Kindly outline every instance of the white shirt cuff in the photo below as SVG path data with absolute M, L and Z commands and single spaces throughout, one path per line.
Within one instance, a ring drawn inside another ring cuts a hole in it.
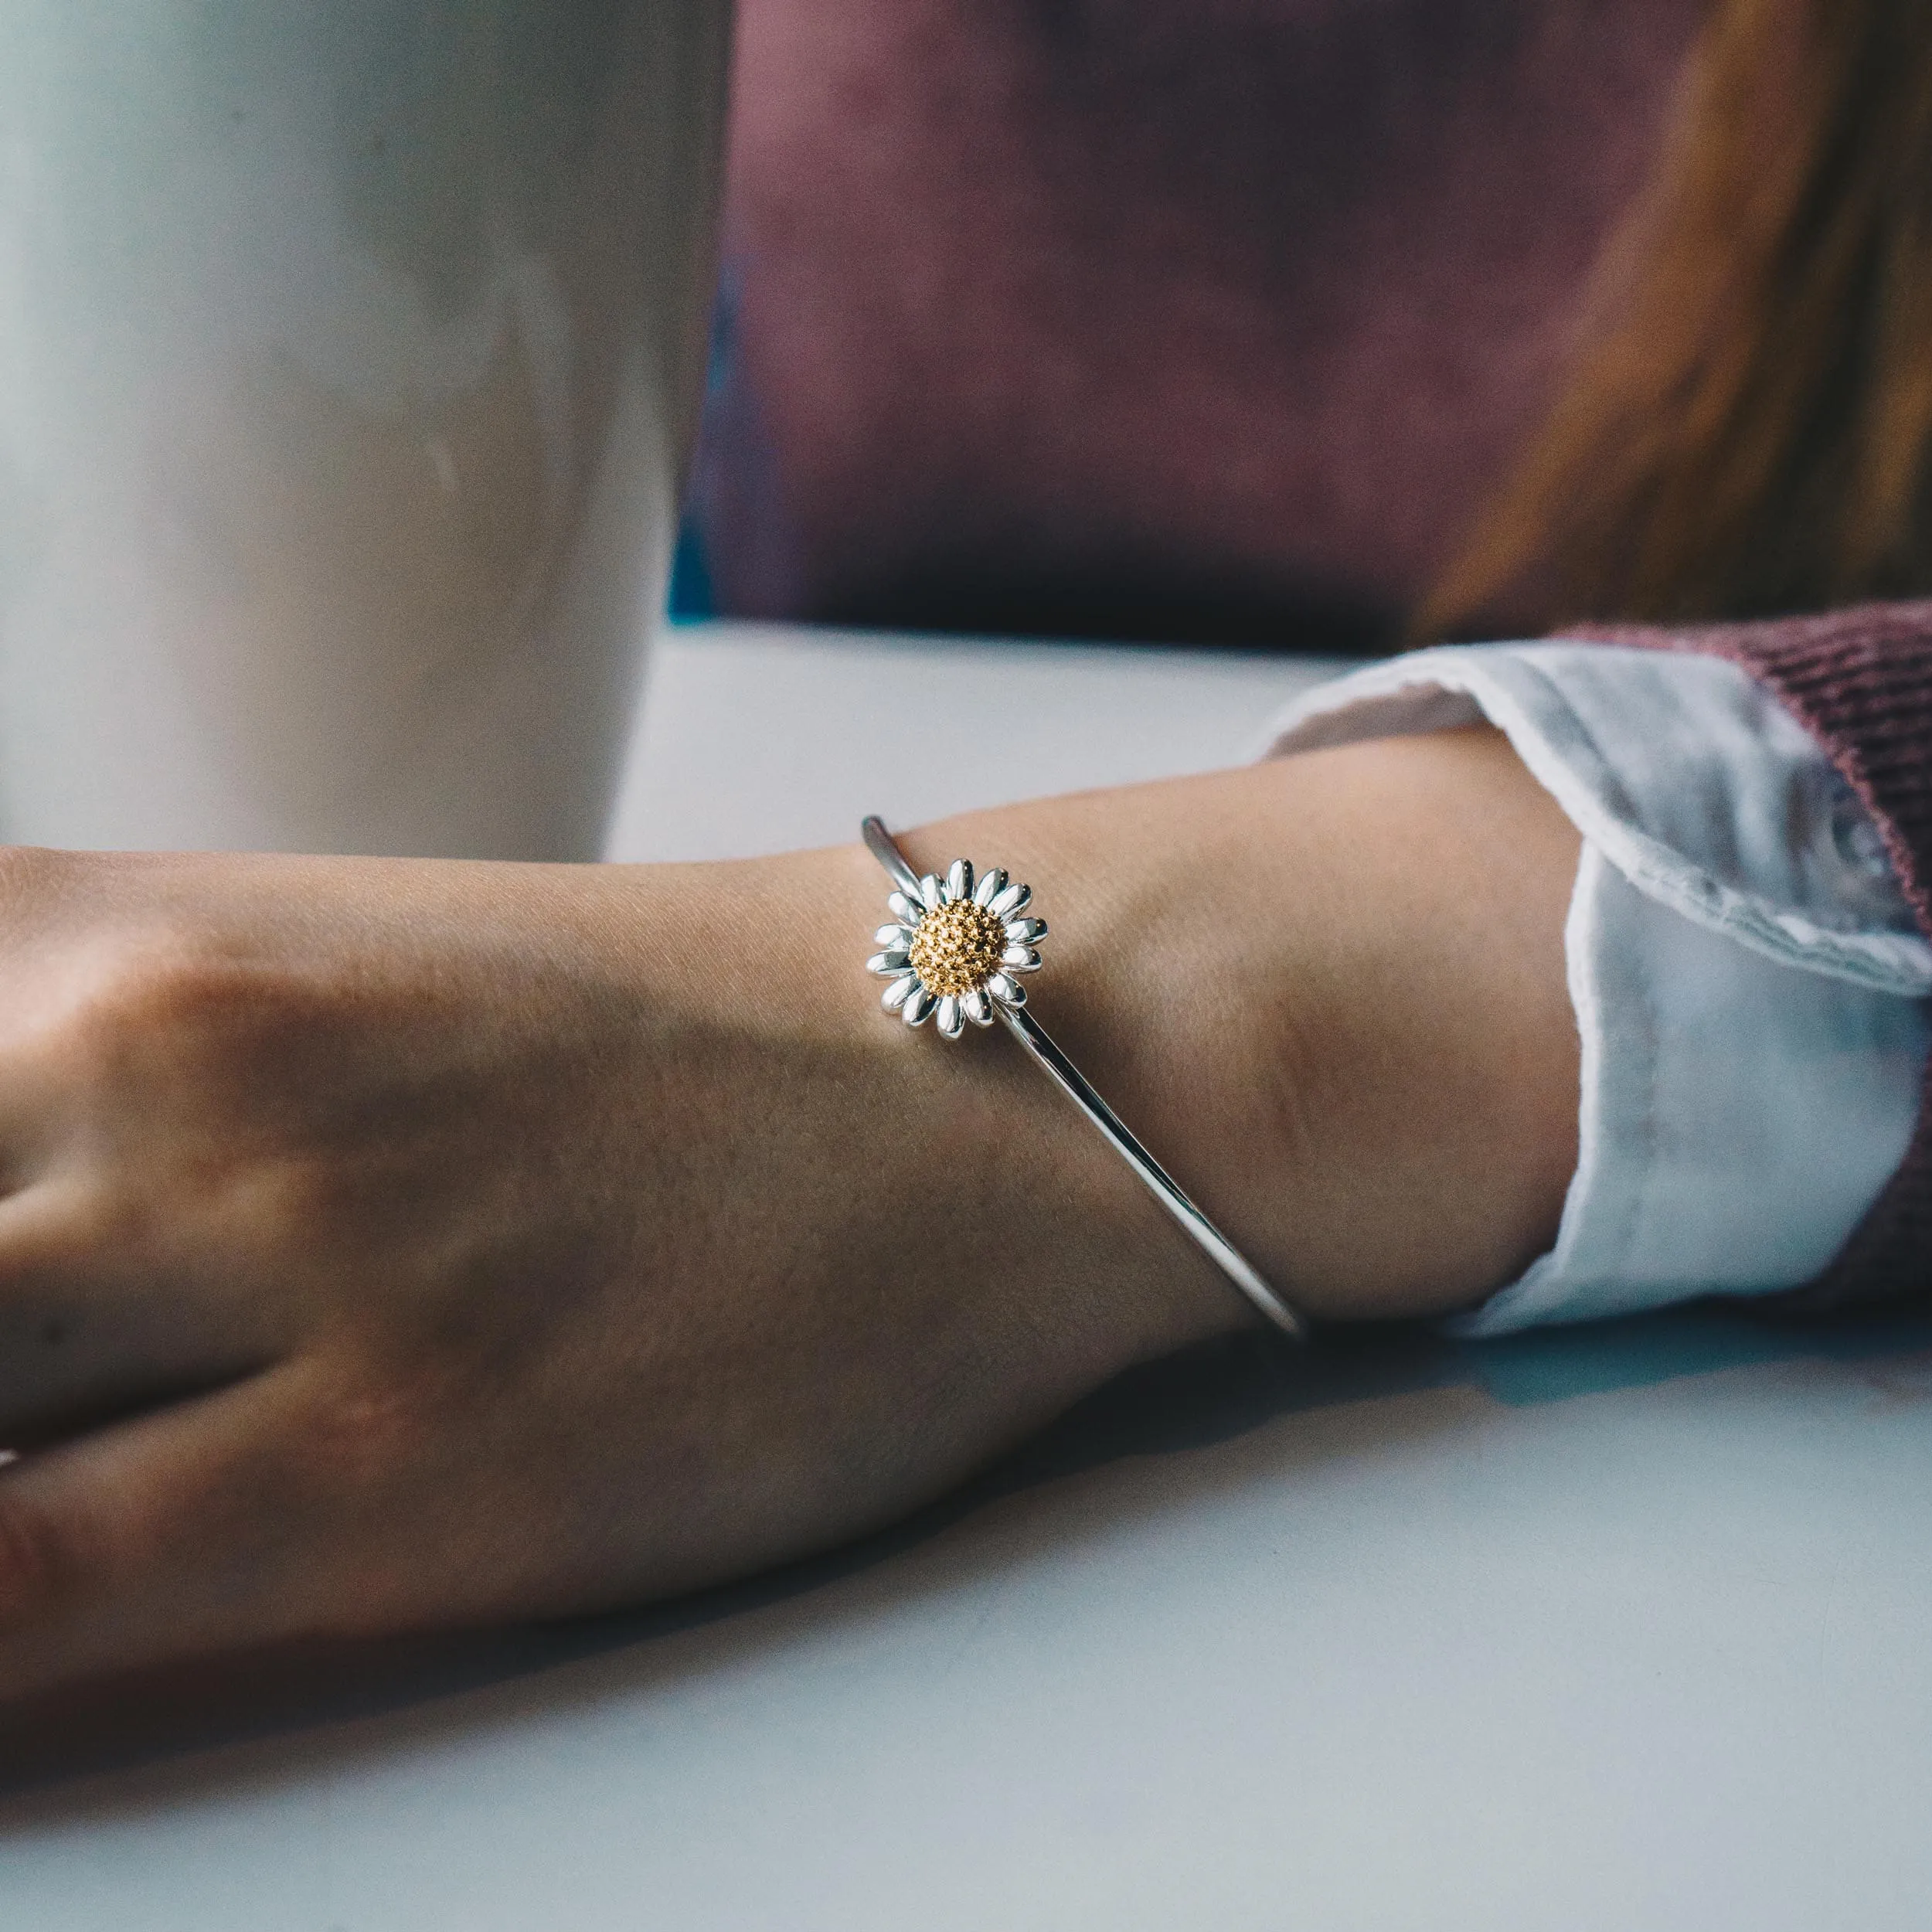
M 1716 658 L 1594 646 L 1529 645 L 1444 648 L 1389 661 L 1307 695 L 1278 723 L 1270 747 L 1277 754 L 1485 720 L 1497 726 L 1577 826 L 1584 845 L 1565 936 L 1570 983 L 1583 1045 L 1579 1157 L 1554 1247 L 1515 1283 L 1451 1325 L 1465 1335 L 1637 1311 L 1705 1294 L 1757 1294 L 1802 1284 L 1829 1264 L 1901 1159 L 1913 1128 L 1928 1045 L 1932 950 L 1915 930 L 1870 822 L 1813 741 L 1747 674 Z

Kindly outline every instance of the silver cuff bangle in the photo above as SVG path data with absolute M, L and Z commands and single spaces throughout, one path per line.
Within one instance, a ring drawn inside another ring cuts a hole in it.
M 1305 1338 L 1308 1325 L 1201 1211 L 1118 1117 L 1028 1010 L 1022 975 L 1038 970 L 1046 923 L 1029 914 L 1031 891 L 997 867 L 976 879 L 971 862 L 956 859 L 944 878 L 916 874 L 880 819 L 873 815 L 862 822 L 863 841 L 894 883 L 887 901 L 893 923 L 879 928 L 869 969 L 887 980 L 883 1005 L 914 1028 L 932 1017 L 940 1035 L 957 1040 L 968 1021 L 985 1028 L 999 1020 L 1108 1141 L 1166 1211 L 1264 1317 L 1291 1337 Z

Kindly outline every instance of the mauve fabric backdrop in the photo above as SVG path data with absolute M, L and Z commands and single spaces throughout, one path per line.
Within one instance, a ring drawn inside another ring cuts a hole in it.
M 741 0 L 720 355 L 698 471 L 693 517 L 719 609 L 740 615 L 1342 646 L 1385 641 L 1547 401 L 1592 264 L 1650 165 L 1703 0 Z

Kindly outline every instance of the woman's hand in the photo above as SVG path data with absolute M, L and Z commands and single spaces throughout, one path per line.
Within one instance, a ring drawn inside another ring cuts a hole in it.
M 1126 1365 L 1250 1318 L 1090 1129 L 997 1033 L 947 1045 L 886 1020 L 862 964 L 886 887 L 860 850 L 718 867 L 575 869 L 213 856 L 118 858 L 15 852 L 0 867 L 0 1440 L 24 1452 L 0 1473 L 0 1694 L 228 1645 L 585 1610 L 687 1589 L 850 1537 L 916 1506 Z M 937 868 L 960 852 L 1029 879 L 1055 934 L 1036 1007 L 1124 1117 L 1291 1297 L 1319 1315 L 1414 1313 L 1471 1301 L 1547 1245 L 1573 1158 L 1577 1055 L 1560 946 L 1575 838 L 1498 740 L 1471 732 L 1328 753 L 1269 767 L 980 815 L 905 838 L 915 863 Z

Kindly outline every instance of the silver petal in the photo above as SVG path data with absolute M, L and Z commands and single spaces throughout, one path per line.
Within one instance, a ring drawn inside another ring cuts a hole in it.
M 983 1027 L 992 1026 L 995 1018 L 992 1003 L 984 989 L 976 988 L 968 992 L 962 998 L 961 1006 L 966 1018 L 977 1026 Z
M 1026 996 L 1024 987 L 1002 971 L 990 976 L 985 985 L 985 991 L 994 998 L 1009 1006 L 1019 1007 L 1026 1004 Z
M 948 995 L 940 1000 L 937 1012 L 937 1024 L 940 1032 L 947 1039 L 957 1039 L 963 1030 L 964 1019 L 960 1000 Z
M 895 890 L 888 895 L 888 907 L 899 922 L 910 929 L 915 929 L 923 917 L 925 909 L 915 900 L 908 898 L 903 893 Z
M 935 910 L 944 902 L 940 882 L 934 875 L 926 875 L 920 880 L 919 887 L 920 898 L 927 910 Z
M 971 898 L 974 890 L 975 879 L 974 869 L 970 862 L 962 858 L 955 859 L 949 870 L 947 883 L 949 896 L 955 902 Z
M 919 985 L 916 975 L 908 971 L 886 988 L 882 996 L 882 1004 L 887 1012 L 896 1012 L 905 1004 Z
M 902 1008 L 902 1017 L 908 1026 L 917 1027 L 931 1015 L 937 1003 L 930 990 L 915 981 L 915 988 Z
M 877 930 L 874 937 L 874 943 L 882 947 L 907 949 L 912 943 L 914 934 L 903 925 L 893 924 L 883 926 Z
M 1023 918 L 1011 920 L 1005 925 L 1005 936 L 1009 942 L 1016 944 L 1033 944 L 1046 937 L 1049 930 L 1046 923 L 1036 918 Z
M 896 976 L 907 971 L 910 965 L 909 955 L 903 951 L 889 950 L 872 956 L 867 961 L 867 970 L 874 974 L 888 977 Z
M 1006 948 L 1002 955 L 1002 965 L 1008 969 L 1028 972 L 1039 970 L 1042 964 L 1040 954 L 1029 947 L 1014 946 Z
M 979 879 L 974 896 L 977 903 L 984 907 L 988 906 L 992 900 L 1006 888 L 1008 875 L 1003 868 L 995 867 Z
M 988 908 L 997 917 L 1003 920 L 1015 917 L 1022 912 L 1031 900 L 1030 888 L 1026 885 L 1015 883 L 1009 886 L 995 897 Z

